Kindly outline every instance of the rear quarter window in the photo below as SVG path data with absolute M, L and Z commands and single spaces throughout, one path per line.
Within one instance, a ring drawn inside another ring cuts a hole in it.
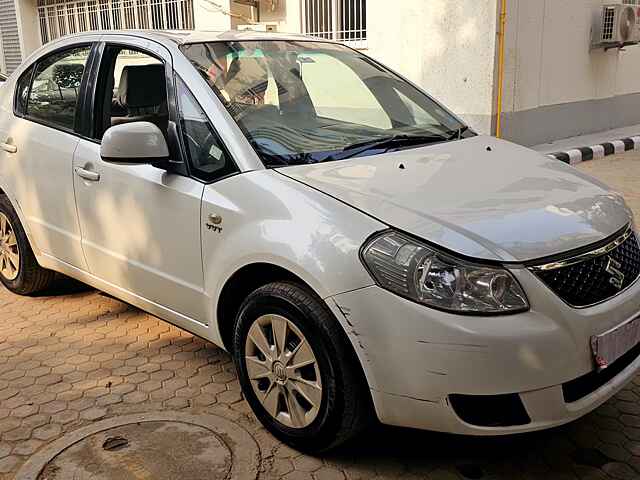
M 14 107 L 16 115 L 21 116 L 25 114 L 31 82 L 34 66 L 32 65 L 22 74 L 18 80 L 15 94 Z

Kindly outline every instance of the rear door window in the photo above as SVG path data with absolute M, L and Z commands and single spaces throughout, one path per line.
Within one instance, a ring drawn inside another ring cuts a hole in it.
M 76 111 L 83 77 L 91 46 L 82 46 L 51 54 L 38 62 L 28 98 L 26 109 L 27 116 L 51 126 L 73 131 L 75 125 Z

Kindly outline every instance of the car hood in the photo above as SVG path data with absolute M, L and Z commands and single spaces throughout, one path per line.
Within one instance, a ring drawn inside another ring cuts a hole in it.
M 621 196 L 596 180 L 561 162 L 512 143 L 485 136 L 479 136 L 463 140 L 385 154 L 325 163 L 281 168 L 279 172 L 334 197 L 391 226 L 468 257 L 493 261 L 523 262 L 559 254 L 597 242 L 613 234 L 630 222 L 631 214 Z

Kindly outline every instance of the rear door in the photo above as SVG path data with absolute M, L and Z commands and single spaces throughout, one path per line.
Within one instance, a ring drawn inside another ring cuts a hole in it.
M 23 72 L 17 83 L 14 102 L 14 115 L 5 115 L 0 130 L 0 144 L 4 175 L 13 182 L 12 189 L 23 212 L 35 246 L 43 253 L 80 268 L 86 268 L 80 241 L 80 231 L 76 213 L 72 176 L 72 160 L 79 141 L 78 130 L 79 124 L 78 115 L 93 43 L 67 45 L 45 55 Z

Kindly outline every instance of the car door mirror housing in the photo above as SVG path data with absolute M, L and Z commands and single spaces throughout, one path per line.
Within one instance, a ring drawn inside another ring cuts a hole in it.
M 151 122 L 139 121 L 112 126 L 106 130 L 101 143 L 100 154 L 103 161 L 112 163 L 136 165 L 143 164 L 159 164 L 169 161 L 169 150 L 165 137 L 159 128 Z

